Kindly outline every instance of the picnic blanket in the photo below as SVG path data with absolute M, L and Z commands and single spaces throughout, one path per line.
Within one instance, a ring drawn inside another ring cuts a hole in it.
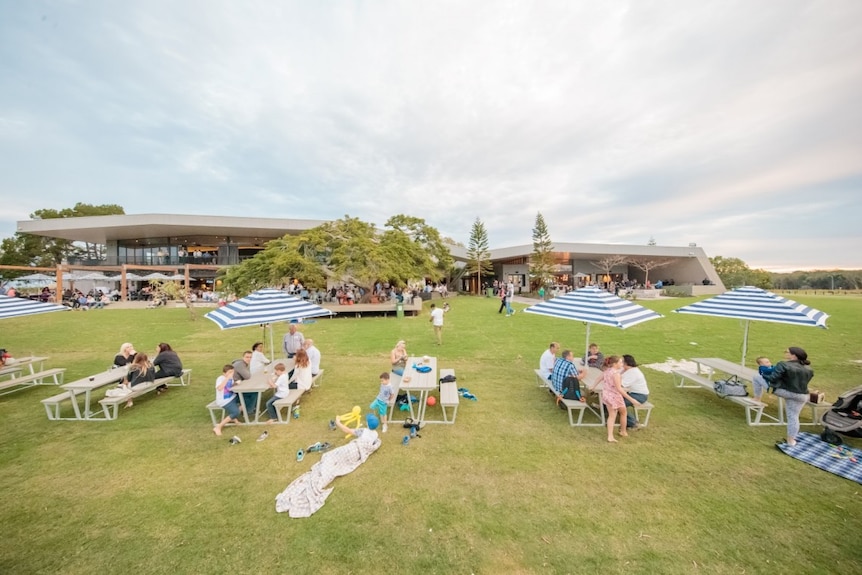
M 862 450 L 849 447 L 845 445 L 836 446 L 821 440 L 819 436 L 811 433 L 801 433 L 796 436 L 797 444 L 792 447 L 783 442 L 775 444 L 777 448 L 789 456 L 829 472 L 862 484 Z
M 382 441 L 378 439 L 371 444 L 356 440 L 323 454 L 320 461 L 314 464 L 310 470 L 297 478 L 282 492 L 276 496 L 276 512 L 287 512 L 291 518 L 309 517 L 323 506 L 333 488 L 326 488 L 335 478 L 350 473 L 367 460 L 370 455 L 380 447 Z

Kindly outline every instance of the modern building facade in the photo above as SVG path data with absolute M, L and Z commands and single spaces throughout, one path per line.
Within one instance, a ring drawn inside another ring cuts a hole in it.
M 217 267 L 234 265 L 262 250 L 267 241 L 289 234 L 297 234 L 325 223 L 319 220 L 164 214 L 138 214 L 18 221 L 17 232 L 106 246 L 104 259 L 68 261 L 73 266 L 122 266 L 137 268 L 176 266 L 178 271 L 187 264 L 213 267 L 210 271 L 201 268 L 195 276 L 214 277 Z M 725 289 L 702 248 L 694 245 L 683 247 L 571 243 L 556 243 L 554 247 L 556 284 L 574 288 L 589 283 L 621 282 L 627 280 L 645 284 L 646 274 L 631 261 L 660 261 L 665 264 L 648 272 L 652 284 L 660 279 L 695 294 L 719 293 Z M 522 293 L 530 290 L 529 261 L 533 249 L 531 244 L 491 250 L 491 258 L 497 279 L 513 282 Z M 459 246 L 449 246 L 455 261 L 467 262 L 467 250 Z M 602 261 L 618 255 L 627 260 L 606 271 L 602 265 Z M 459 288 L 474 292 L 476 278 L 463 277 Z

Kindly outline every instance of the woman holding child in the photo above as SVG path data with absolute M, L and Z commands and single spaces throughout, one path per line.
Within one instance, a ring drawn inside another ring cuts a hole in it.
M 778 362 L 771 373 L 767 373 L 763 376 L 773 388 L 773 394 L 784 399 L 787 419 L 786 443 L 791 446 L 796 445 L 796 437 L 800 431 L 799 415 L 809 398 L 808 384 L 814 375 L 806 351 L 799 347 L 789 347 L 784 351 L 785 360 Z

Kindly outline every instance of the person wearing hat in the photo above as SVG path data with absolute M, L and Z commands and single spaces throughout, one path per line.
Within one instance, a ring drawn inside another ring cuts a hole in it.
M 371 445 L 379 440 L 379 436 L 376 430 L 379 425 L 379 420 L 375 414 L 367 414 L 366 421 L 367 428 L 360 427 L 356 429 L 349 428 L 340 421 L 340 416 L 336 416 L 335 423 L 338 429 L 346 434 L 353 435 L 360 443 Z
M 630 397 L 642 404 L 648 401 L 649 391 L 646 380 L 635 359 L 632 355 L 626 354 L 622 356 L 623 360 L 623 371 L 621 375 L 621 385 Z M 638 429 L 638 423 L 634 415 L 627 414 L 627 427 L 634 430 Z M 629 399 L 624 398 L 625 406 L 629 407 L 633 405 Z

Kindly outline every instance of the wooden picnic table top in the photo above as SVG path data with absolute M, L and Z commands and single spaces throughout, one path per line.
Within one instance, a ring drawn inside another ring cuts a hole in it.
M 692 358 L 692 360 L 700 366 L 705 366 L 710 368 L 730 375 L 734 375 L 739 378 L 750 382 L 758 372 L 755 370 L 733 362 L 720 358 Z

